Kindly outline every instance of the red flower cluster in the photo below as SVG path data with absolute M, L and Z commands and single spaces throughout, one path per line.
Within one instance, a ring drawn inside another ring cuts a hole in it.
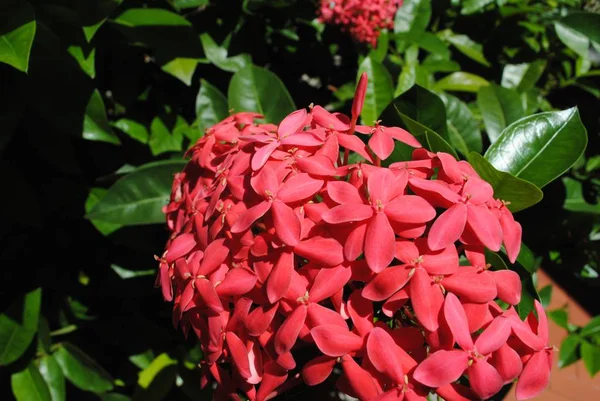
M 320 20 L 325 23 L 340 26 L 347 31 L 356 41 L 370 44 L 375 48 L 381 29 L 393 29 L 394 17 L 398 7 L 402 4 L 402 0 L 321 0 L 320 11 Z
M 189 152 L 191 159 L 184 171 L 176 175 L 170 203 L 164 208 L 172 235 L 160 262 L 157 280 L 165 299 L 174 302 L 173 322 L 187 333 L 192 330 L 200 341 L 204 357 L 202 364 L 203 384 L 216 381 L 216 400 L 238 399 L 241 392 L 251 400 L 267 400 L 302 380 L 312 386 L 324 382 L 339 365 L 337 389 L 361 400 L 424 400 L 432 390 L 448 401 L 487 398 L 518 377 L 517 398 L 532 398 L 546 386 L 550 373 L 552 350 L 548 345 L 547 319 L 540 304 L 523 323 L 513 308 L 521 299 L 521 283 L 517 274 L 508 270 L 491 270 L 484 257 L 484 247 L 497 252 L 503 244 L 513 263 L 519 253 L 521 228 L 503 202 L 493 198 L 493 189 L 464 161 L 457 161 L 449 154 L 428 152 L 403 128 L 356 125 L 366 91 L 366 74 L 359 83 L 350 118 L 317 106 L 292 112 L 278 126 L 254 123 L 261 116 L 254 113 L 238 113 L 213 126 Z M 390 156 L 397 140 L 415 148 L 412 160 L 381 168 L 381 160 Z M 350 155 L 363 157 L 364 161 L 349 165 Z M 502 309 L 495 300 L 499 299 L 511 306 Z M 368 137 L 368 146 L 355 132 Z M 459 263 L 459 254 L 465 253 L 464 263 Z M 313 360 L 297 363 L 312 354 Z

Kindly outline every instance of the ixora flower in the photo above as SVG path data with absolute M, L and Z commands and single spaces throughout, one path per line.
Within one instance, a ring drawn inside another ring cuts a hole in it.
M 516 261 L 521 241 L 521 228 L 505 205 L 467 162 L 455 160 L 450 154 L 428 152 L 405 130 L 380 124 L 370 127 L 357 125 L 365 94 L 367 77 L 363 74 L 357 88 L 350 118 L 317 106 L 293 112 L 277 125 L 255 123 L 262 116 L 252 113 L 236 113 L 212 127 L 189 151 L 190 162 L 175 176 L 170 203 L 164 208 L 171 236 L 159 261 L 157 281 L 165 299 L 174 303 L 173 324 L 198 337 L 202 351 L 202 386 L 213 383 L 215 400 L 246 399 L 264 401 L 300 384 L 328 386 L 363 401 L 425 400 L 432 391 L 448 401 L 487 399 L 498 392 L 502 386 L 515 380 L 518 400 L 537 396 L 548 383 L 553 349 L 549 347 L 546 315 L 539 302 L 524 322 L 513 307 L 521 301 L 520 276 L 509 270 L 492 270 L 485 260 L 485 248 L 496 252 L 503 243 L 510 261 Z M 414 148 L 412 159 L 381 168 L 381 161 L 399 141 Z
M 320 9 L 320 20 L 325 23 L 340 26 L 349 33 L 356 41 L 369 44 L 375 48 L 380 33 L 384 29 L 392 29 L 395 15 L 398 8 L 402 4 L 402 0 L 321 0 Z

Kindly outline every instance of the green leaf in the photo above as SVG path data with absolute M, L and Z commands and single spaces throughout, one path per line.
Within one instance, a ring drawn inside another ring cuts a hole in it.
M 554 25 L 556 33 L 559 39 L 569 48 L 582 57 L 587 58 L 589 57 L 589 49 L 590 43 L 587 37 L 576 30 L 563 24 L 559 22 L 555 22 Z
M 553 321 L 560 327 L 567 330 L 569 329 L 568 316 L 568 315 L 567 311 L 563 308 L 559 309 L 552 310 L 547 312 L 548 317 Z
M 164 114 L 156 117 L 151 121 L 150 132 L 149 145 L 153 155 L 158 155 L 165 152 L 174 151 L 180 151 L 182 148 L 182 144 L 185 131 L 189 128 L 187 122 L 179 115 L 175 116 L 171 114 Z
M 411 89 L 393 100 L 379 117 L 386 126 L 403 126 L 431 150 L 435 152 L 439 151 L 448 152 L 458 158 L 453 148 L 447 142 L 448 135 L 446 125 L 445 106 L 441 99 L 433 93 L 415 84 Z M 407 160 L 410 156 L 409 149 L 405 149 L 406 145 L 398 143 L 392 157 L 387 160 L 398 161 L 397 157 L 403 157 L 399 160 Z
M 437 36 L 429 32 L 425 32 L 418 37 L 418 38 L 414 40 L 414 43 L 425 50 L 439 57 L 443 60 L 449 61 L 450 56 L 450 52 L 447 44 Z
M 90 357 L 78 348 L 69 343 L 62 343 L 58 348 L 53 355 L 68 380 L 79 389 L 96 393 L 103 393 L 113 389 L 113 380 L 107 372 Z
M 430 0 L 405 0 L 400 8 L 399 7 L 394 20 L 394 32 L 398 34 L 402 34 L 408 38 L 415 37 L 424 32 L 430 21 L 432 12 Z
M 163 353 L 154 359 L 149 366 L 139 373 L 138 380 L 138 386 L 133 399 L 136 401 L 158 401 L 163 399 L 169 392 L 175 381 L 177 370 L 177 360 L 170 357 L 167 353 Z
M 37 27 L 33 7 L 26 1 L 9 1 L 9 3 L 0 7 L 0 15 L 9 17 L 0 22 L 0 63 L 5 63 L 12 66 L 18 70 L 27 73 L 29 66 L 29 59 L 31 50 Z
M 600 346 L 590 343 L 586 341 L 582 341 L 581 352 L 582 358 L 590 376 L 594 376 L 600 369 Z
M 397 97 L 411 88 L 415 84 L 417 72 L 418 64 L 418 55 L 419 51 L 418 46 L 412 45 L 405 51 L 405 63 L 399 76 L 397 86 L 393 96 Z
M 109 188 L 108 192 L 86 217 L 124 225 L 134 225 L 158 223 L 164 223 L 165 217 L 161 208 L 169 202 L 174 174 L 181 171 L 187 163 L 183 160 L 169 160 L 163 162 L 142 166 L 133 172 L 119 179 L 113 186 Z
M 480 88 L 477 94 L 477 104 L 481 111 L 486 129 L 486 131 L 491 143 L 495 142 L 506 127 L 524 116 L 521 100 L 518 93 L 514 90 L 501 87 L 495 84 Z
M 24 370 L 11 375 L 11 381 L 12 391 L 15 397 L 16 401 L 53 401 L 47 385 L 39 371 L 32 361 Z
M 494 197 L 510 202 L 507 207 L 514 213 L 527 208 L 537 203 L 542 199 L 543 195 L 541 190 L 531 183 L 519 178 L 515 177 L 508 173 L 497 170 L 482 156 L 476 152 L 472 152 L 468 155 L 468 159 L 472 166 L 483 179 L 491 184 L 494 190 Z
M 220 90 L 202 78 L 201 82 L 200 89 L 196 98 L 196 121 L 199 127 L 198 136 L 195 138 L 190 138 L 193 143 L 203 135 L 205 130 L 229 116 L 228 109 L 227 99 Z
M 458 91 L 471 92 L 476 92 L 481 88 L 489 85 L 489 82 L 485 79 L 477 75 L 460 71 L 462 72 L 455 72 L 446 76 L 435 83 L 433 87 L 434 90 Z
M 156 269 L 140 270 L 130 270 L 126 269 L 114 264 L 111 264 L 111 268 L 120 278 L 125 279 L 136 278 L 134 277 L 154 276 L 156 273 Z
M 461 14 L 468 15 L 476 13 L 481 11 L 488 5 L 494 3 L 494 0 L 465 0 L 462 4 Z
M 542 306 L 546 309 L 549 305 L 550 304 L 553 290 L 553 286 L 550 284 L 544 287 L 539 291 L 539 295 L 541 300 Z
M 203 33 L 200 37 L 205 54 L 209 61 L 222 70 L 235 73 L 249 65 L 251 65 L 251 57 L 247 54 L 242 54 L 231 57 L 228 57 L 228 50 L 224 47 L 218 45 L 208 33 Z
M 144 144 L 148 143 L 149 134 L 146 126 L 136 121 L 126 118 L 122 118 L 113 123 L 112 125 L 122 131 L 130 137 Z
M 572 108 L 562 111 L 541 113 L 526 117 L 517 121 L 506 128 L 496 142 L 490 146 L 485 155 L 486 159 L 499 170 L 509 172 L 515 176 L 526 180 L 541 188 L 548 183 L 568 170 L 584 151 L 587 143 L 587 131 L 581 122 L 577 108 Z
M 386 31 L 382 31 L 377 40 L 377 44 L 376 48 L 370 50 L 367 56 L 378 62 L 383 62 L 385 58 L 388 53 L 390 36 Z
M 555 22 L 555 26 L 558 37 L 570 48 L 581 56 L 585 58 L 589 57 L 589 47 L 590 43 L 600 44 L 600 14 L 585 12 L 576 12 L 568 15 Z
M 168 62 L 161 67 L 162 70 L 177 78 L 188 86 L 191 86 L 192 79 L 199 61 L 198 59 L 190 58 L 180 58 L 178 57 Z
M 515 89 L 521 93 L 525 92 L 533 88 L 537 82 L 542 76 L 547 64 L 546 60 L 538 59 L 531 63 L 512 64 L 508 64 L 504 67 L 502 75 L 501 85 L 506 88 Z
M 79 46 L 69 46 L 67 50 L 75 59 L 79 64 L 82 70 L 91 78 L 95 78 L 96 73 L 95 68 L 95 49 L 91 49 L 89 52 L 85 52 L 83 48 Z
M 557 365 L 560 369 L 561 368 L 565 367 L 575 362 L 579 359 L 578 354 L 579 347 L 581 344 L 581 339 L 578 335 L 571 334 L 564 339 L 561 344 L 559 354 L 559 359 Z
M 522 242 L 520 252 L 517 258 L 517 263 L 521 266 L 530 274 L 535 273 L 537 269 L 539 264 L 534 255 L 532 251 Z
M 600 316 L 596 316 L 590 320 L 587 324 L 588 325 L 584 326 L 580 334 L 583 337 L 587 337 L 594 336 L 600 334 Z
M 65 377 L 58 363 L 57 363 L 53 355 L 46 355 L 39 360 L 39 371 L 47 385 L 50 392 L 52 401 L 62 401 L 66 400 Z
M 575 179 L 567 177 L 563 177 L 562 181 L 566 189 L 566 195 L 563 205 L 563 209 L 573 212 L 600 214 L 600 203 L 595 204 L 591 204 L 586 201 L 583 195 L 583 186 L 581 182 Z
M 393 98 L 393 85 L 390 73 L 383 64 L 374 60 L 367 56 L 359 67 L 358 74 L 358 78 L 363 73 L 367 73 L 368 79 L 367 89 L 361 116 L 363 124 L 370 125 L 374 124 L 378 117 Z
M 446 111 L 446 119 L 450 140 L 453 146 L 465 156 L 471 151 L 481 152 L 483 147 L 481 133 L 478 122 L 475 118 L 472 112 L 466 104 L 456 97 L 449 94 L 443 93 L 439 95 L 445 105 Z
M 108 192 L 107 189 L 101 188 L 92 188 L 85 203 L 85 210 L 88 214 L 95 206 L 106 194 Z M 117 230 L 123 226 L 115 223 L 106 222 L 101 220 L 91 220 L 91 222 L 97 230 L 105 236 L 109 235 Z
M 178 9 L 182 9 L 195 8 L 207 6 L 209 4 L 209 0 L 170 0 L 174 7 Z
M 483 65 L 488 67 L 492 65 L 486 60 L 483 54 L 483 49 L 482 45 L 474 41 L 464 34 L 457 34 L 447 29 L 438 33 L 441 39 L 445 40 L 454 46 L 455 48 L 466 56 Z
M 36 334 L 38 327 L 42 290 L 38 288 L 14 300 L 4 313 L 0 314 L 0 366 L 10 364 L 19 358 L 27 349 Z
M 263 68 L 253 65 L 249 65 L 234 74 L 229 84 L 228 95 L 229 109 L 234 109 L 235 112 L 257 112 L 263 115 L 266 121 L 274 124 L 278 124 L 290 113 L 296 109 L 296 107 L 289 93 L 281 80 L 273 73 Z
M 112 130 L 107 117 L 104 103 L 100 93 L 96 88 L 93 92 L 89 100 L 84 118 L 83 133 L 83 138 L 93 141 L 99 141 L 117 144 L 121 144 L 120 140 Z
M 192 24 L 183 17 L 175 13 L 159 8 L 133 8 L 125 11 L 115 19 L 115 22 L 123 25 L 132 27 L 151 26 L 192 26 Z

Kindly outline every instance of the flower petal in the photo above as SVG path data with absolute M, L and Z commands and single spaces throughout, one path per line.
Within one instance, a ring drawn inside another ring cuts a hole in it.
M 393 261 L 395 253 L 395 235 L 386 215 L 383 213 L 377 213 L 369 222 L 366 230 L 364 252 L 366 261 L 370 269 L 377 273 L 382 271 Z
M 521 374 L 523 367 L 522 361 L 518 353 L 507 344 L 503 344 L 500 348 L 493 353 L 489 361 L 496 369 L 502 378 L 504 383 L 505 384 L 511 382 Z
M 313 284 L 309 292 L 310 302 L 317 303 L 332 296 L 346 285 L 350 279 L 352 272 L 350 268 L 344 265 L 340 265 L 332 268 L 321 268 L 314 279 Z
M 423 384 L 429 387 L 440 387 L 455 381 L 460 377 L 467 368 L 469 358 L 467 352 L 460 350 L 454 350 L 450 351 L 440 350 L 432 354 L 417 366 L 413 374 L 414 379 Z
M 276 199 L 272 202 L 271 211 L 276 234 L 283 243 L 287 245 L 294 246 L 299 243 L 301 232 L 301 224 L 297 215 L 291 207 L 278 199 Z
M 322 215 L 322 219 L 329 224 L 338 224 L 342 223 L 362 221 L 372 217 L 374 212 L 371 206 L 363 204 L 341 204 L 329 210 Z
M 331 375 L 336 363 L 336 358 L 325 355 L 321 355 L 311 360 L 305 364 L 302 370 L 302 377 L 305 383 L 310 386 L 315 386 L 325 381 Z
M 424 199 L 418 196 L 412 195 L 406 195 L 399 197 L 387 204 L 385 206 L 384 210 L 389 219 L 399 223 L 417 224 L 421 223 L 425 223 L 435 218 L 436 212 L 434 208 Z
M 521 298 L 522 286 L 520 277 L 516 272 L 509 270 L 499 270 L 491 272 L 492 275 L 497 287 L 497 294 L 498 298 L 507 303 L 513 305 L 519 304 Z
M 342 358 L 342 367 L 346 381 L 354 395 L 361 400 L 369 400 L 378 395 L 379 392 L 374 379 L 366 370 L 359 366 L 353 358 L 347 355 Z
M 295 133 L 303 128 L 305 123 L 307 114 L 306 109 L 301 109 L 295 111 L 291 113 L 283 119 L 279 125 L 277 132 L 279 137 L 283 138 L 290 135 Z
M 496 217 L 488 210 L 487 206 L 483 205 L 478 206 L 469 204 L 467 207 L 467 227 L 484 246 L 493 251 L 499 251 L 502 243 L 502 229 Z
M 271 202 L 264 201 L 250 208 L 241 214 L 234 224 L 231 228 L 231 232 L 235 234 L 243 232 L 249 229 L 252 225 L 255 222 L 262 217 L 268 212 L 271 207 Z
M 405 286 L 411 277 L 411 272 L 414 268 L 409 265 L 400 265 L 398 266 L 393 266 L 385 269 L 375 276 L 362 290 L 362 296 L 367 299 L 374 301 L 382 301 L 388 298 Z
M 278 148 L 280 142 L 272 142 L 263 146 L 257 150 L 252 158 L 251 165 L 253 171 L 256 171 L 262 168 L 266 163 L 270 157 L 273 152 Z
M 356 351 L 363 347 L 363 339 L 359 336 L 351 332 L 347 329 L 334 324 L 325 324 L 312 328 L 311 334 L 318 348 L 326 355 L 334 357 L 342 356 L 350 352 Z
M 233 268 L 227 272 L 224 279 L 220 284 L 216 286 L 216 291 L 219 296 L 222 297 L 246 294 L 248 292 L 256 285 L 257 279 L 256 275 L 246 269 L 240 268 Z
M 332 238 L 327 238 L 316 236 L 302 241 L 294 247 L 294 252 L 299 255 L 316 263 L 331 267 L 336 266 L 342 263 L 344 259 L 343 254 L 343 248 L 339 242 Z
M 233 332 L 227 332 L 225 338 L 228 350 L 233 362 L 241 376 L 245 379 L 247 379 L 252 376 L 250 369 L 248 355 L 247 350 L 241 339 Z
M 429 331 L 436 331 L 439 326 L 438 317 L 444 301 L 443 295 L 438 285 L 433 283 L 431 279 L 424 269 L 417 268 L 411 280 L 409 292 L 414 310 L 417 318 L 422 325 Z
M 437 218 L 434 222 L 430 229 L 428 237 L 428 245 L 431 250 L 439 250 L 453 245 L 456 240 L 461 236 L 464 230 L 467 219 L 467 206 L 462 203 L 456 203 Z
M 548 359 L 545 352 L 536 352 L 527 362 L 517 382 L 516 391 L 516 400 L 522 400 L 532 398 L 540 394 L 549 383 L 550 371 L 548 364 Z
M 274 342 L 274 347 L 277 354 L 281 354 L 286 353 L 292 349 L 305 322 L 307 314 L 307 309 L 305 305 L 298 305 L 282 324 L 275 335 Z
M 474 345 L 469 330 L 468 321 L 464 310 L 458 298 L 452 293 L 448 293 L 445 300 L 444 307 L 444 315 L 450 329 L 456 341 L 461 348 L 466 351 L 472 350 Z
M 286 294 L 290 286 L 292 279 L 292 273 L 294 270 L 294 254 L 288 251 L 283 251 L 271 272 L 267 281 L 266 292 L 270 303 L 275 303 Z
M 476 359 L 472 365 L 468 368 L 469 384 L 473 391 L 482 399 L 487 399 L 499 392 L 503 385 L 503 381 L 497 370 L 484 359 Z
M 366 348 L 369 359 L 375 368 L 392 380 L 394 384 L 399 384 L 404 382 L 404 372 L 402 368 L 401 361 L 403 357 L 401 350 L 396 344 L 390 335 L 383 329 L 379 327 L 375 327 L 371 332 L 367 340 Z
M 370 138 L 368 143 L 373 152 L 382 160 L 387 159 L 394 150 L 394 141 L 392 137 L 386 133 L 382 131 L 381 127 L 378 127 Z
M 286 203 L 291 203 L 312 198 L 323 186 L 324 181 L 312 178 L 306 173 L 299 173 L 287 179 L 287 181 L 282 185 L 277 194 L 277 198 Z
M 481 355 L 487 355 L 497 350 L 506 343 L 511 333 L 511 324 L 510 320 L 502 316 L 497 316 L 490 324 L 478 337 L 475 343 L 475 347 Z
M 339 204 L 364 204 L 363 198 L 360 194 L 358 189 L 352 185 L 346 182 L 342 181 L 330 181 L 327 185 L 327 192 L 330 197 L 334 201 Z

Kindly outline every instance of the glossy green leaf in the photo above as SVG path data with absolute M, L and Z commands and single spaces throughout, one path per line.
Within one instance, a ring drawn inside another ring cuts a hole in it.
M 420 65 L 421 68 L 424 69 L 430 73 L 443 72 L 455 72 L 460 70 L 460 65 L 454 61 L 441 59 L 440 57 L 429 55 L 431 56 L 426 57 Z
M 448 29 L 443 31 L 439 32 L 440 37 L 454 46 L 455 48 L 466 56 L 479 63 L 485 66 L 491 66 L 483 54 L 483 49 L 482 45 L 474 41 L 464 34 L 457 34 Z
M 156 269 L 140 270 L 132 270 L 126 269 L 115 264 L 111 264 L 111 268 L 120 278 L 124 279 L 128 279 L 137 277 L 152 276 L 156 275 Z
M 434 34 L 429 32 L 425 32 L 417 37 L 419 38 L 414 39 L 414 43 L 418 45 L 421 48 L 439 57 L 444 60 L 449 59 L 450 55 L 450 51 L 447 44 L 437 36 Z
M 131 401 L 131 398 L 122 394 L 116 393 L 109 393 L 101 395 L 101 401 Z
M 377 45 L 375 49 L 370 50 L 367 56 L 374 60 L 378 62 L 383 62 L 388 53 L 389 46 L 390 36 L 386 31 L 382 31 L 377 40 Z
M 114 389 L 113 380 L 107 372 L 94 360 L 77 347 L 69 343 L 62 343 L 58 348 L 53 355 L 60 366 L 66 378 L 74 385 L 82 390 L 97 393 L 103 393 Z
M 206 6 L 209 4 L 209 0 L 170 0 L 174 7 L 178 9 L 184 9 L 202 7 Z
M 562 42 L 583 57 L 589 57 L 589 45 L 593 43 L 600 44 L 600 14 L 585 12 L 576 12 L 565 16 L 555 23 L 556 32 Z
M 543 194 L 541 190 L 531 183 L 511 175 L 511 174 L 497 170 L 482 156 L 475 152 L 468 154 L 468 159 L 472 166 L 483 179 L 491 184 L 494 190 L 494 197 L 510 202 L 507 207 L 514 213 L 532 206 L 542 200 Z
M 399 7 L 394 20 L 394 32 L 398 34 L 402 34 L 409 38 L 415 37 L 424 32 L 430 21 L 432 12 L 430 0 L 405 0 L 400 8 Z
M 39 371 L 32 361 L 24 370 L 11 375 L 11 383 L 12 391 L 16 401 L 53 401 L 47 385 Z
M 587 324 L 588 325 L 584 326 L 580 334 L 582 337 L 595 336 L 599 334 L 600 334 L 600 316 L 596 316 L 590 320 Z
M 579 359 L 578 351 L 581 344 L 581 339 L 578 335 L 572 334 L 564 339 L 561 344 L 560 348 L 558 361 L 557 366 L 561 368 L 565 367 L 575 362 Z
M 153 118 L 150 128 L 150 137 L 148 142 L 153 155 L 159 155 L 159 154 L 171 151 L 180 151 L 182 148 L 182 144 L 184 136 L 184 132 L 189 128 L 187 122 L 179 115 L 175 116 L 171 114 L 164 114 Z
M 525 92 L 533 88 L 537 82 L 542 76 L 547 64 L 546 60 L 538 59 L 531 63 L 512 64 L 508 64 L 504 67 L 502 75 L 501 85 L 506 88 L 516 89 L 520 93 Z
M 600 214 L 600 203 L 595 204 L 591 204 L 586 201 L 583 195 L 583 187 L 581 182 L 575 179 L 566 177 L 562 179 L 566 189 L 566 194 L 563 206 L 564 209 L 573 212 L 587 213 Z
M 167 353 L 163 353 L 154 359 L 149 366 L 139 373 L 138 380 L 138 387 L 134 395 L 134 401 L 158 401 L 163 399 L 169 392 L 175 381 L 177 370 L 177 360 L 170 357 Z
M 481 111 L 485 126 L 487 135 L 491 143 L 496 142 L 501 133 L 506 127 L 524 116 L 524 112 L 519 94 L 515 90 L 504 88 L 494 84 L 480 88 L 477 94 L 477 105 Z
M 589 57 L 589 48 L 590 44 L 589 40 L 586 36 L 574 29 L 559 22 L 555 22 L 554 25 L 556 33 L 558 37 L 563 43 L 565 45 L 579 55 L 585 58 Z
M 526 180 L 541 188 L 548 183 L 567 171 L 580 156 L 586 147 L 587 141 L 586 128 L 582 125 L 577 108 L 573 108 L 562 111 L 541 113 L 526 117 L 517 121 L 506 128 L 496 142 L 490 146 L 485 155 L 486 159 L 499 170 L 511 173 L 515 176 Z
M 296 107 L 290 95 L 282 81 L 273 73 L 263 68 L 253 65 L 249 65 L 238 71 L 232 78 L 229 85 L 228 92 L 229 109 L 234 109 L 234 112 L 250 111 L 262 114 L 267 122 L 277 124 L 290 113 L 296 109 Z
M 4 312 L 0 316 L 0 366 L 10 364 L 19 358 L 27 349 L 34 337 L 38 329 L 38 324 L 40 311 L 42 290 L 38 288 L 21 296 L 14 300 Z
M 191 86 L 192 79 L 199 61 L 197 60 L 199 59 L 178 57 L 172 60 L 161 66 L 162 70 L 177 78 L 188 86 Z
M 196 137 L 191 139 L 193 143 L 202 136 L 207 128 L 209 128 L 225 118 L 229 115 L 228 110 L 227 98 L 223 95 L 221 91 L 203 78 L 200 85 L 200 89 L 196 98 L 196 102 L 195 106 L 196 110 L 196 120 L 198 127 L 198 133 Z
M 39 371 L 47 385 L 50 392 L 52 401 L 65 401 L 66 397 L 65 378 L 60 366 L 52 355 L 46 355 L 39 360 Z
M 593 344 L 587 341 L 583 341 L 581 348 L 581 355 L 584 362 L 586 368 L 591 376 L 594 376 L 600 369 L 600 346 L 596 344 Z
M 463 0 L 462 5 L 461 14 L 468 15 L 483 11 L 485 7 L 490 4 L 494 3 L 494 0 Z
M 99 91 L 96 88 L 93 92 L 89 100 L 84 118 L 83 133 L 83 138 L 93 141 L 99 141 L 117 144 L 121 144 L 120 140 L 112 130 L 107 117 L 104 102 Z
M 472 112 L 466 104 L 456 97 L 449 94 L 443 93 L 439 95 L 445 105 L 446 113 L 446 120 L 450 141 L 454 147 L 466 156 L 471 151 L 482 152 L 482 137 L 478 122 L 475 118 Z
M 205 54 L 209 61 L 222 70 L 230 72 L 236 72 L 251 64 L 251 57 L 247 54 L 242 54 L 231 57 L 228 57 L 228 50 L 224 47 L 218 45 L 208 33 L 203 33 L 200 37 Z
M 540 301 L 545 309 L 549 306 L 552 297 L 553 287 L 551 284 L 544 286 L 541 290 L 539 290 Z
M 91 78 L 95 78 L 96 73 L 95 68 L 95 49 L 92 49 L 87 52 L 80 46 L 70 46 L 67 50 L 75 59 L 79 64 L 82 70 Z
M 406 50 L 405 55 L 405 64 L 403 65 L 402 70 L 398 78 L 398 82 L 393 96 L 397 97 L 411 88 L 415 84 L 417 72 L 418 64 L 418 56 L 419 50 L 417 46 L 413 45 Z
M 191 23 L 181 16 L 170 11 L 158 8 L 132 8 L 125 11 L 116 18 L 115 21 L 120 24 L 133 27 L 148 26 L 191 26 Z
M 530 275 L 536 272 L 539 266 L 539 262 L 537 261 L 535 256 L 531 250 L 523 242 L 521 245 L 521 249 L 516 262 L 526 270 Z M 504 252 L 504 249 L 501 250 Z
M 393 97 L 393 85 L 390 73 L 383 64 L 368 57 L 361 63 L 358 72 L 358 76 L 365 72 L 368 77 L 367 89 L 361 116 L 363 123 L 367 125 L 373 125 L 381 113 L 391 101 Z
M 477 92 L 481 88 L 489 85 L 488 81 L 482 77 L 471 73 L 459 71 L 448 75 L 437 81 L 433 87 L 434 90 L 473 92 Z
M 161 208 L 168 203 L 170 196 L 174 174 L 181 171 L 187 163 L 183 160 L 169 160 L 151 165 L 142 166 L 133 172 L 119 179 L 113 186 L 109 188 L 108 192 L 86 217 L 124 225 L 134 225 L 160 223 L 164 223 L 165 217 Z
M 85 203 L 85 210 L 88 214 L 96 205 L 106 194 L 108 191 L 104 188 L 92 188 Z M 122 227 L 122 225 L 115 223 L 107 222 L 100 220 L 91 220 L 91 222 L 97 230 L 105 236 L 109 235 L 115 231 Z
M 131 119 L 123 118 L 113 123 L 112 125 L 122 131 L 130 137 L 144 144 L 148 143 L 149 135 L 148 130 L 145 125 Z
M 5 63 L 23 72 L 28 72 L 30 54 L 37 27 L 33 7 L 26 1 L 14 1 L 14 0 L 0 6 L 0 15 L 7 16 L 11 16 L 0 22 L 0 63 Z
M 568 317 L 567 309 L 561 308 L 559 309 L 552 310 L 547 312 L 548 317 L 557 325 L 562 328 L 566 330 L 570 329 L 569 328 Z

